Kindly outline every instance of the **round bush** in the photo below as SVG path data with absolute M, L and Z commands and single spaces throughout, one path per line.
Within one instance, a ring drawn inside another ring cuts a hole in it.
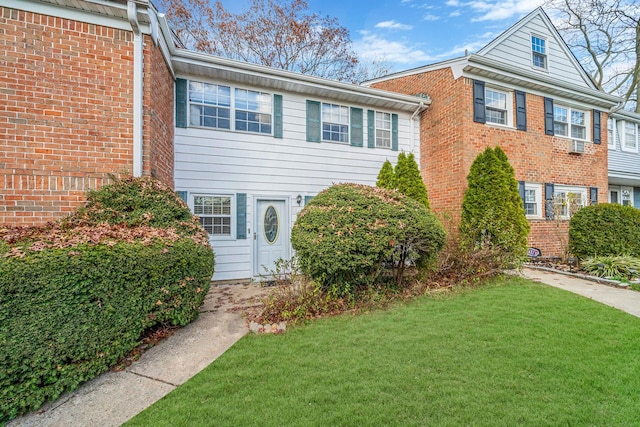
M 605 203 L 582 208 L 573 215 L 570 221 L 569 236 L 569 248 L 572 254 L 581 259 L 592 256 L 610 256 L 623 255 L 640 256 L 640 210 L 627 206 Z
M 445 230 L 436 217 L 423 205 L 395 191 L 355 184 L 339 184 L 326 189 L 315 197 L 298 216 L 292 231 L 292 244 L 297 254 L 300 268 L 325 288 L 337 287 L 339 291 L 347 291 L 350 287 L 373 284 L 387 267 L 403 269 L 408 254 L 412 261 L 418 263 L 435 255 L 445 243 Z

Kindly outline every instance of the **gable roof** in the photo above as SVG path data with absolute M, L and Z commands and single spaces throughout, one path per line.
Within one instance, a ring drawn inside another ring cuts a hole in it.
M 588 88 L 596 89 L 595 84 L 579 62 L 545 12 L 542 7 L 538 7 L 509 28 L 478 51 L 477 55 L 490 58 L 509 58 L 509 62 L 513 65 L 520 65 L 515 50 L 523 48 L 526 55 L 525 68 L 531 69 L 530 64 L 531 41 L 528 35 L 535 35 L 552 38 L 552 43 L 547 43 L 548 57 L 554 56 L 553 60 L 557 63 L 549 64 L 550 69 L 559 62 L 566 62 L 565 67 L 570 66 L 572 70 L 562 70 L 563 72 L 571 75 L 566 77 L 576 84 L 576 78 Z M 554 75 L 561 79 L 560 71 L 556 69 Z M 522 44 L 523 39 L 518 36 L 527 36 Z

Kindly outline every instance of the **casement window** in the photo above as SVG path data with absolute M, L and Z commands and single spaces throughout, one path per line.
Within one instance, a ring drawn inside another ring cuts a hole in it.
M 282 95 L 266 93 L 254 90 L 238 88 L 218 84 L 193 81 L 177 78 L 175 83 L 176 113 L 175 124 L 177 128 L 185 128 L 189 126 L 271 135 L 276 138 L 282 138 Z
M 349 107 L 334 104 L 322 103 L 322 140 L 325 141 L 349 143 Z
M 568 219 L 580 209 L 586 205 L 587 195 L 587 189 L 584 187 L 575 187 L 556 185 L 555 184 L 553 194 L 553 209 L 554 215 L 558 215 L 564 219 Z
M 392 132 L 392 118 L 390 113 L 380 112 L 375 112 L 375 146 L 381 148 L 391 148 Z
M 618 130 L 621 146 L 622 151 L 633 152 L 638 152 L 638 126 L 636 123 L 624 120 L 625 121 L 621 120 L 617 122 L 618 124 Z
M 608 143 L 608 148 L 611 149 L 616 149 L 617 135 L 615 119 L 609 118 L 607 123 Z
M 553 133 L 557 136 L 562 136 L 574 139 L 583 140 L 588 140 L 588 135 L 587 131 L 588 127 L 588 117 L 587 112 L 559 105 L 554 105 L 553 110 Z
M 193 200 L 193 211 L 195 215 L 199 217 L 200 222 L 205 230 L 211 235 L 216 236 L 232 236 L 232 197 L 227 195 L 194 195 Z
M 531 37 L 531 53 L 532 63 L 533 67 L 538 69 L 547 70 L 547 60 L 546 39 L 533 35 Z
M 272 128 L 272 98 L 270 94 L 261 92 L 244 89 L 235 89 L 235 130 L 252 132 L 266 134 L 271 134 Z

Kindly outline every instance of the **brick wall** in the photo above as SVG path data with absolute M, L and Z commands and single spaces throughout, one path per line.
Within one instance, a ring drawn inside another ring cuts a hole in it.
M 132 174 L 133 167 L 133 34 L 127 31 L 0 7 L 0 140 L 0 223 L 11 225 L 31 225 L 45 222 L 67 214 L 83 203 L 86 190 L 98 188 L 109 180 L 109 175 Z M 144 157 L 145 173 L 156 176 L 168 184 L 173 185 L 173 119 L 172 110 L 173 88 L 166 65 L 159 50 L 147 36 L 145 51 L 145 141 Z
M 455 223 L 459 221 L 462 201 L 467 185 L 466 177 L 476 156 L 487 147 L 500 146 L 506 153 L 515 171 L 516 179 L 531 182 L 581 186 L 586 187 L 598 187 L 599 201 L 607 200 L 607 151 L 606 128 L 602 128 L 602 145 L 587 143 L 585 155 L 568 154 L 568 139 L 548 136 L 544 133 L 544 110 L 543 97 L 527 93 L 527 132 L 504 128 L 473 122 L 473 94 L 472 81 L 464 78 L 455 80 L 449 68 L 428 72 L 377 83 L 374 87 L 408 94 L 425 93 L 431 97 L 432 105 L 421 114 L 421 171 L 429 193 L 430 202 L 434 211 L 450 215 Z M 530 245 L 537 247 L 546 255 L 559 254 L 562 246 L 560 242 L 566 240 L 568 221 L 559 222 L 542 220 L 531 220 Z M 607 123 L 606 114 L 602 113 L 601 123 Z

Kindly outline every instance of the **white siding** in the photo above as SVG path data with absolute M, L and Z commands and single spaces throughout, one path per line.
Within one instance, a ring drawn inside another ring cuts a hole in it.
M 563 48 L 563 42 L 556 38 L 556 33 L 549 28 L 540 16 L 533 16 L 531 20 L 523 22 L 522 26 L 510 34 L 485 53 L 485 57 L 520 67 L 529 71 L 537 69 L 532 66 L 531 51 L 531 36 L 535 35 L 544 38 L 546 42 L 548 68 L 547 72 L 539 71 L 541 74 L 570 83 L 577 84 L 589 89 L 589 85 L 583 80 L 583 75 L 576 67 L 575 63 L 569 55 Z
M 283 93 L 283 138 L 247 133 L 196 128 L 175 128 L 175 189 L 189 191 L 190 200 L 193 193 L 219 194 L 247 193 L 247 239 L 210 239 L 216 254 L 216 266 L 213 280 L 230 280 L 252 278 L 254 259 L 254 217 L 255 199 L 265 197 L 287 198 L 290 209 L 290 226 L 294 223 L 298 212 L 304 205 L 304 196 L 316 194 L 334 183 L 349 182 L 374 185 L 379 171 L 384 161 L 388 159 L 394 164 L 400 151 L 410 152 L 412 147 L 417 160 L 419 160 L 418 120 L 414 125 L 414 140 L 412 144 L 410 113 L 385 111 L 398 114 L 398 129 L 399 151 L 367 147 L 367 105 L 348 105 L 363 109 L 363 147 L 353 147 L 346 144 L 325 142 L 315 143 L 306 141 L 306 97 L 300 94 Z M 296 195 L 301 195 L 303 200 L 300 206 L 296 203 Z M 308 98 L 317 101 L 331 102 L 330 99 Z

